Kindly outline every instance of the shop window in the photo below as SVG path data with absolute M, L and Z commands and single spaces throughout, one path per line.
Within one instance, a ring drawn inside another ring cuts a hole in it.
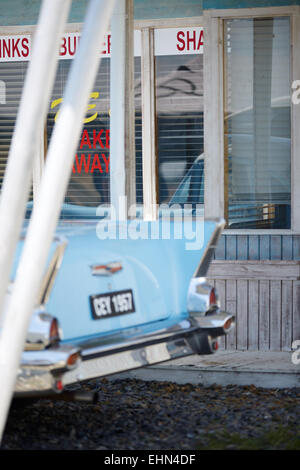
M 291 220 L 291 134 L 290 111 L 290 23 L 288 16 L 279 18 L 247 19 L 232 19 L 224 21 L 225 93 L 225 117 L 224 122 L 225 142 L 225 214 L 228 228 L 265 228 L 283 229 L 290 228 Z
M 155 64 L 156 122 L 156 129 L 159 191 L 159 203 L 178 204 L 203 204 L 204 198 L 203 114 L 203 28 L 171 28 L 155 30 Z M 104 46 L 105 52 L 93 87 L 76 153 L 62 213 L 62 217 L 68 213 L 68 204 L 78 206 L 78 212 L 74 216 L 87 215 L 86 210 L 81 212 L 80 207 L 90 207 L 90 215 L 95 215 L 95 208 L 102 204 L 110 204 L 109 172 L 110 150 L 109 118 L 110 114 L 110 40 L 108 35 Z M 16 51 L 16 57 L 7 57 L 2 53 L 0 60 L 0 183 L 1 185 L 20 100 L 31 48 L 30 35 L 22 34 L 15 41 L 23 48 L 18 51 L 12 47 L 10 51 Z M 70 67 L 78 46 L 80 33 L 66 33 L 62 39 L 56 76 L 49 105 L 44 137 L 45 151 L 49 144 L 54 125 L 58 116 Z M 141 76 L 140 35 L 135 33 L 135 48 L 137 52 L 134 59 L 136 174 L 136 199 L 138 204 L 143 203 L 142 138 L 142 91 Z M 34 198 L 31 190 L 30 199 Z
M 155 30 L 156 109 L 159 195 L 159 203 L 176 204 L 204 204 L 204 173 L 203 150 L 203 28 L 169 29 Z
M 66 203 L 84 206 L 96 207 L 100 204 L 104 204 L 109 202 L 109 148 L 110 144 L 109 135 L 109 58 L 103 58 L 100 66 L 90 98 L 74 161 L 71 175 L 65 199 Z M 49 143 L 54 125 L 58 115 L 64 91 L 72 61 L 71 59 L 59 61 L 57 73 L 49 107 L 47 122 L 47 143 Z
M 137 204 L 141 204 L 143 201 L 143 179 L 142 156 L 142 95 L 141 72 L 141 61 L 140 57 L 135 57 L 134 68 L 134 84 L 135 106 L 135 141 L 136 163 L 136 200 Z
M 13 44 L 19 45 L 20 41 L 19 37 L 2 37 L 0 40 L 0 53 L 1 57 L 0 62 L 0 187 L 2 186 L 8 154 L 16 120 L 19 104 L 21 97 L 26 72 L 28 63 L 27 60 L 21 60 L 17 53 L 21 55 L 21 51 L 27 54 L 28 49 L 27 44 L 24 39 L 29 39 L 23 37 L 23 44 L 27 48 L 23 50 L 22 44 L 13 56 Z M 31 188 L 29 196 L 29 200 L 33 197 Z
M 110 39 L 108 35 L 105 46 L 106 55 L 102 58 L 88 105 L 83 127 L 78 144 L 71 175 L 65 198 L 65 205 L 62 210 L 62 217 L 69 214 L 68 204 L 87 207 L 91 208 L 91 216 L 96 213 L 94 209 L 101 204 L 109 205 L 110 201 L 110 128 Z M 47 125 L 47 142 L 49 143 L 54 125 L 58 114 L 73 57 L 72 55 L 66 59 L 60 59 L 48 112 Z M 135 57 L 134 62 L 135 85 L 136 125 L 137 176 L 141 171 L 140 165 L 141 159 L 141 67 L 141 57 Z M 64 35 L 67 39 L 66 44 L 73 44 L 71 51 L 75 50 L 74 35 Z M 137 194 L 140 190 L 141 180 L 137 177 Z M 72 210 L 76 217 L 80 216 L 80 210 L 76 213 Z M 88 211 L 82 211 L 83 216 L 87 215 Z M 66 53 L 70 56 L 70 50 Z

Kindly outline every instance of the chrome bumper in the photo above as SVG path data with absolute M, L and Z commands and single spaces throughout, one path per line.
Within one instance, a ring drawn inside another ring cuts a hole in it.
M 214 352 L 217 337 L 228 332 L 224 327 L 228 319 L 234 317 L 224 312 L 215 315 L 205 316 L 201 315 L 188 318 L 174 325 L 158 330 L 154 333 L 147 333 L 138 328 L 130 334 L 119 336 L 103 337 L 72 345 L 63 344 L 41 351 L 24 351 L 15 388 L 15 396 L 46 394 L 60 391 L 67 385 L 113 374 L 128 370 L 155 364 L 194 354 L 210 354 Z M 78 354 L 80 350 L 80 358 L 74 365 L 68 365 L 68 357 Z

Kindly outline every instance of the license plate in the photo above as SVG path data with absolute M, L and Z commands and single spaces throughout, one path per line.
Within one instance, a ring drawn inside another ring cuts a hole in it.
M 125 290 L 121 291 L 111 292 L 108 293 L 90 296 L 91 309 L 93 318 L 96 319 L 102 319 L 106 318 L 135 312 L 135 308 L 132 290 Z

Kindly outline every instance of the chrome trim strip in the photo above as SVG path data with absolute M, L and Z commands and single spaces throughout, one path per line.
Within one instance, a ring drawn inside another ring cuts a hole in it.
M 211 309 L 215 309 L 220 307 L 220 303 L 216 289 L 215 290 L 215 295 L 217 299 L 216 305 L 210 305 L 210 293 L 213 288 L 213 285 L 208 284 L 205 277 L 201 278 L 197 278 L 193 277 L 190 282 L 188 291 L 187 300 L 187 309 L 188 313 L 195 312 L 204 315 Z
M 51 342 L 50 335 L 50 327 L 54 317 L 46 313 L 44 305 L 47 303 L 58 271 L 61 265 L 66 247 L 68 242 L 64 237 L 59 236 L 55 236 L 53 240 L 57 243 L 57 245 L 44 275 L 42 281 L 37 300 L 36 307 L 32 315 L 26 337 L 25 350 L 39 350 L 49 346 Z M 14 281 L 11 281 L 8 287 L 6 295 L 6 304 L 8 303 L 12 293 Z M 2 325 L 2 319 L 0 315 L 0 329 Z M 20 236 L 21 240 L 25 240 L 24 236 Z M 4 313 L 5 315 L 6 308 L 4 308 Z
M 196 333 L 197 329 L 191 325 L 188 330 L 182 330 L 177 329 L 173 331 L 169 331 L 157 333 L 153 335 L 145 336 L 126 341 L 120 342 L 116 344 L 95 346 L 92 348 L 82 348 L 82 360 L 87 361 L 94 357 L 105 356 L 109 356 L 112 354 L 117 354 L 136 349 L 139 347 L 145 348 L 151 345 L 167 343 L 173 340 L 180 338 L 185 338 L 194 333 Z
M 57 246 L 52 257 L 45 274 L 43 278 L 39 294 L 37 301 L 37 305 L 45 305 L 48 301 L 57 273 L 61 265 L 67 244 L 67 240 L 65 238 L 60 236 L 56 236 L 53 240 L 57 242 Z
M 189 317 L 170 327 L 151 333 L 138 336 L 136 332 L 130 337 L 102 337 L 73 345 L 62 345 L 41 351 L 28 351 L 23 353 L 21 367 L 16 386 L 16 391 L 20 394 L 37 393 L 48 390 L 54 375 L 60 374 L 64 385 L 113 374 L 132 369 L 158 363 L 193 354 L 208 354 L 213 352 L 213 343 L 219 334 L 224 334 L 219 327 L 229 315 L 220 315 L 220 323 L 216 322 L 215 315 L 207 318 L 205 323 L 201 323 L 204 317 L 196 318 Z M 66 364 L 67 358 L 72 352 L 80 350 L 82 359 L 74 370 L 67 370 Z M 203 324 L 204 328 L 199 326 Z
M 216 226 L 212 235 L 203 254 L 198 266 L 193 276 L 194 278 L 201 277 L 205 277 L 207 273 L 210 263 L 213 257 L 214 253 L 216 247 L 220 236 L 224 228 L 226 223 L 224 219 L 216 219 Z
M 95 356 L 84 361 L 82 361 L 78 368 L 64 374 L 63 379 L 64 385 L 113 374 L 170 360 L 184 356 L 192 355 L 194 351 L 186 338 L 181 338 L 168 340 L 156 344 L 142 345 L 135 349 L 124 350 L 119 352 L 102 356 Z
M 55 384 L 53 375 L 47 370 L 34 370 L 30 369 L 28 370 L 23 368 L 19 370 L 15 386 L 15 391 L 14 393 L 16 397 L 37 394 L 53 392 Z
M 37 369 L 39 368 L 46 369 L 49 371 L 59 370 L 63 370 L 67 368 L 67 361 L 70 356 L 75 353 L 80 351 L 79 348 L 75 347 L 72 345 L 61 344 L 54 347 L 40 351 L 24 351 L 22 354 L 20 366 L 22 368 L 29 367 L 27 368 Z
M 54 319 L 54 317 L 48 314 L 42 310 L 35 310 L 31 318 L 29 326 L 26 335 L 25 350 L 37 350 L 44 349 L 51 344 L 50 332 L 51 324 Z
M 55 380 L 66 371 L 70 368 L 67 364 L 68 358 L 75 353 L 79 353 L 79 349 L 70 345 L 59 345 L 53 348 L 40 351 L 24 351 L 22 355 L 20 367 L 18 371 L 15 387 L 15 392 L 16 396 L 31 394 L 38 394 L 44 392 L 54 391 Z
M 114 274 L 115 274 L 123 269 L 122 263 L 120 262 L 109 262 L 111 263 L 99 264 L 101 263 L 95 264 L 94 264 L 90 266 L 92 273 L 93 276 L 110 276 Z
M 218 312 L 203 316 L 198 314 L 197 312 L 193 313 L 191 311 L 191 314 L 196 320 L 200 328 L 204 330 L 224 329 L 224 334 L 229 332 L 233 327 L 235 323 L 235 317 L 232 315 L 225 312 Z M 230 328 L 225 329 L 224 326 L 228 320 L 232 320 Z

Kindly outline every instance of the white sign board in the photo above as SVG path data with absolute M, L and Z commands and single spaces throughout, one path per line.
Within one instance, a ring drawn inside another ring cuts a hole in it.
M 30 59 L 31 39 L 31 35 L 16 35 L 10 36 L 0 36 L 0 62 L 17 61 L 27 61 Z
M 179 28 L 156 29 L 155 32 L 155 55 L 159 56 L 166 55 L 176 55 L 199 54 L 203 54 L 203 30 L 202 26 L 197 28 Z
M 199 54 L 203 54 L 203 27 L 196 28 L 168 28 L 155 30 L 155 55 L 174 55 Z M 31 35 L 27 34 L 25 35 L 10 35 L 0 36 L 0 62 L 22 61 L 26 61 L 30 60 L 32 43 Z M 59 50 L 59 59 L 72 59 L 78 50 L 81 33 L 66 33 L 62 38 Z M 135 29 L 134 36 L 134 52 L 135 56 L 141 56 L 141 32 Z M 110 57 L 111 51 L 111 36 L 109 32 L 105 37 L 105 41 L 102 50 L 98 51 L 105 57 Z

